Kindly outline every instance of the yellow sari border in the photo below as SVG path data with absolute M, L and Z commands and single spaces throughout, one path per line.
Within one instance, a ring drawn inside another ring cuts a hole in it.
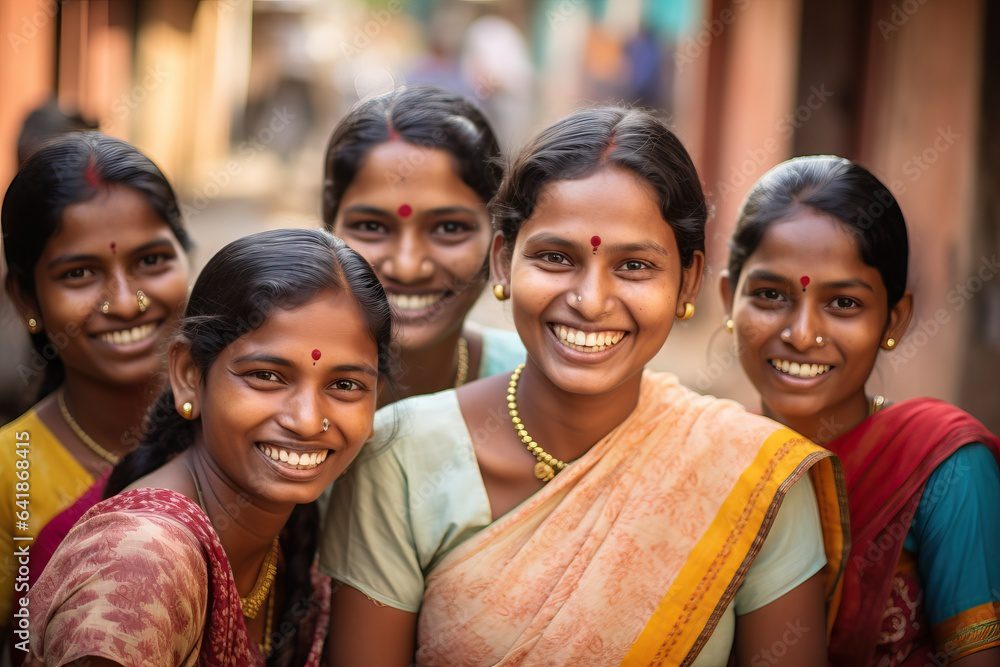
M 827 588 L 828 601 L 834 606 L 839 598 L 839 582 L 844 562 L 849 532 L 846 523 L 842 476 L 832 454 L 788 429 L 779 429 L 766 439 L 750 466 L 746 468 L 714 519 L 691 553 L 679 574 L 622 662 L 623 667 L 642 667 L 654 665 L 688 665 L 693 661 L 714 630 L 721 616 L 733 598 L 761 547 L 787 490 L 806 473 L 810 473 L 814 482 L 828 551 Z
M 983 650 L 1000 647 L 1000 602 L 991 601 L 961 612 L 934 627 L 933 632 L 936 644 L 947 653 L 949 661 L 954 661 Z

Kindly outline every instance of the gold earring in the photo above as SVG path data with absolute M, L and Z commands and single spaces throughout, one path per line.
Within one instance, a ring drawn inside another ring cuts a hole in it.
M 726 329 L 727 329 L 729 333 L 733 333 L 734 331 L 734 322 L 732 318 L 727 318 L 725 321 L 724 325 Z
M 104 314 L 105 314 L 109 313 L 110 309 L 110 301 L 106 300 L 100 304 L 100 311 Z
M 33 334 L 38 332 L 39 328 L 37 320 L 33 317 L 29 317 L 27 321 L 27 325 L 30 332 Z
M 493 286 L 493 293 L 495 297 L 498 301 L 506 301 L 509 297 L 506 293 L 506 289 L 502 283 L 498 283 Z
M 146 312 L 150 303 L 149 299 L 141 289 L 136 291 L 136 296 L 139 312 L 142 313 Z
M 682 320 L 686 320 L 690 319 L 694 316 L 695 312 L 695 308 L 694 304 L 690 302 L 686 302 L 684 305 L 684 311 L 682 315 L 677 319 Z
M 885 344 L 886 348 L 890 350 L 894 348 L 895 347 L 897 342 L 894 338 L 890 337 L 886 340 Z
M 185 401 L 181 407 L 181 411 L 182 417 L 188 420 L 192 420 L 193 410 L 193 404 L 189 401 Z

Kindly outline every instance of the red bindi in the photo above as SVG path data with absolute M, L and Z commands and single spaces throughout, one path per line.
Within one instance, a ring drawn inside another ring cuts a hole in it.
M 111 242 L 110 245 L 110 249 L 112 253 L 112 254 L 116 254 L 116 249 L 117 247 L 116 242 Z
M 593 235 L 590 240 L 594 254 L 596 254 L 598 248 L 601 244 L 602 241 L 599 235 Z
M 400 205 L 397 212 L 400 217 L 409 217 L 413 211 L 412 207 L 408 204 L 404 204 Z
M 314 366 L 316 361 L 318 361 L 321 357 L 321 351 L 318 349 L 313 349 L 311 353 L 312 358 L 314 361 Z
M 809 276 L 805 275 L 803 275 L 800 279 L 800 284 L 801 282 L 803 292 L 806 291 L 806 288 L 810 282 L 810 280 Z

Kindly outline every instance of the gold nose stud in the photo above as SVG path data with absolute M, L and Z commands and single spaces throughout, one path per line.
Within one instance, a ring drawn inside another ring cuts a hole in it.
M 148 298 L 142 290 L 138 290 L 136 293 L 136 296 L 139 312 L 142 313 L 146 312 L 150 304 L 150 302 Z

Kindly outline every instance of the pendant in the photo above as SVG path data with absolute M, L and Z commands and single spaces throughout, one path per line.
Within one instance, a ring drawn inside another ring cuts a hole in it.
M 534 467 L 534 476 L 541 481 L 546 482 L 550 481 L 555 475 L 554 469 L 548 464 L 538 460 Z

